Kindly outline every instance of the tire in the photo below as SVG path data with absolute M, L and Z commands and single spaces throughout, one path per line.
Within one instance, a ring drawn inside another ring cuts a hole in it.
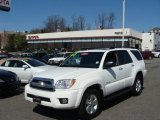
M 160 54 L 158 56 L 160 59 Z
M 78 113 L 80 118 L 85 119 L 91 119 L 97 116 L 102 110 L 102 98 L 99 92 L 97 91 L 99 90 L 94 89 L 90 89 L 86 91 L 82 99 L 81 104 L 80 104 Z
M 132 88 L 132 92 L 134 96 L 137 96 L 141 94 L 143 85 L 142 81 L 142 77 L 139 75 L 137 76 L 136 76 L 134 84 Z

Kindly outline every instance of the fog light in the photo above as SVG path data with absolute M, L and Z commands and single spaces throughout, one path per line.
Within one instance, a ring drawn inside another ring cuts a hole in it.
M 60 103 L 63 104 L 67 104 L 68 102 L 68 98 L 59 98 Z

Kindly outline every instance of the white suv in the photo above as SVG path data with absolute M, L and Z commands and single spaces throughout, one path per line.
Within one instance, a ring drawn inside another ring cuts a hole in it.
M 47 71 L 40 74 L 35 75 L 28 85 L 25 86 L 25 99 L 28 101 L 58 109 L 71 109 L 78 108 L 78 113 L 81 118 L 87 119 L 91 119 L 97 116 L 102 110 L 103 98 L 125 88 L 131 88 L 132 93 L 139 96 L 142 90 L 143 82 L 146 72 L 145 64 L 139 51 L 135 49 L 131 49 L 119 48 L 121 49 L 95 50 L 79 51 L 73 54 L 69 57 L 58 67 L 50 71 Z

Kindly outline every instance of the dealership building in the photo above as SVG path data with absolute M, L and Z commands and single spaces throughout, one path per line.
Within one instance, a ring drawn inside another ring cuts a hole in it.
M 114 47 L 117 48 L 122 47 L 122 43 L 123 29 L 104 29 L 102 30 L 91 30 L 79 31 L 59 32 L 48 33 L 32 34 L 27 34 L 26 37 L 27 42 L 30 49 L 36 49 L 40 48 L 49 49 L 60 48 L 75 49 L 79 49 L 106 48 L 110 48 Z M 124 43 L 124 47 L 129 48 L 136 48 L 140 50 L 151 50 L 155 49 L 160 48 L 160 38 L 159 34 L 153 33 L 142 33 L 129 28 L 125 28 L 124 31 L 124 37 L 123 41 Z

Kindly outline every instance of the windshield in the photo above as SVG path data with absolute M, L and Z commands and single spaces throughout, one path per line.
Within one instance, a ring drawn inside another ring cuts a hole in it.
M 79 53 L 74 53 L 63 62 L 60 66 L 61 67 L 77 67 L 92 68 L 98 68 L 100 64 L 102 57 L 104 53 L 105 52 L 83 52 Z
M 46 64 L 38 60 L 34 59 L 26 59 L 25 62 L 26 62 L 32 66 L 34 67 L 45 66 Z

